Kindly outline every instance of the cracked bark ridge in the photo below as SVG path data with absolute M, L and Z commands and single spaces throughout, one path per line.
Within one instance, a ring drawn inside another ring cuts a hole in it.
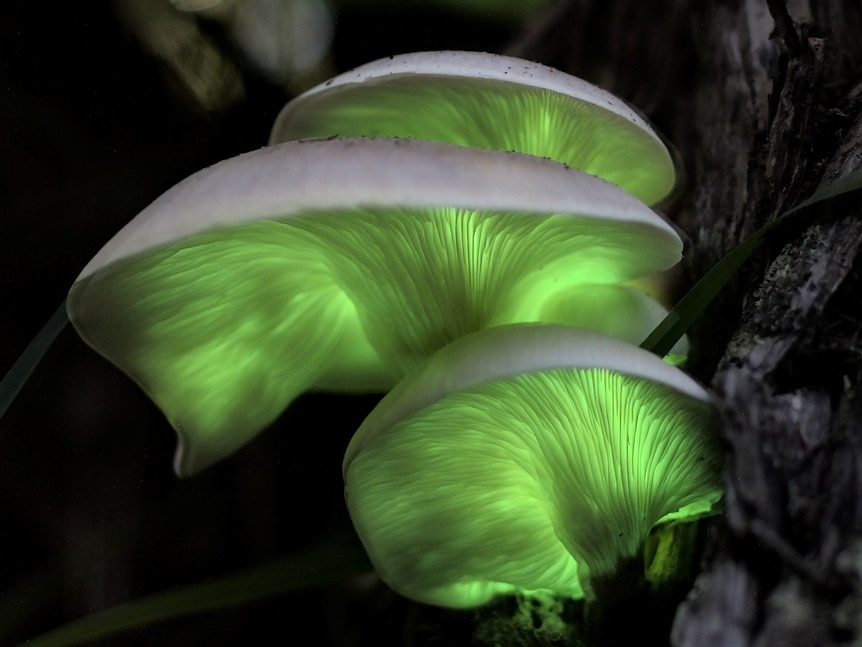
M 862 262 L 862 195 L 855 193 L 811 208 L 778 233 L 691 333 L 695 350 L 690 367 L 695 376 L 710 383 L 722 401 L 727 424 L 726 513 L 719 522 L 719 540 L 688 599 L 677 612 L 670 641 L 679 647 L 738 646 L 848 645 L 862 643 Z M 510 51 L 591 79 L 639 106 L 678 149 L 687 176 L 683 193 L 668 213 L 687 233 L 686 279 L 690 284 L 742 239 L 833 180 L 862 166 L 862 6 L 840 0 L 728 0 L 710 3 L 688 0 L 656 2 L 574 0 L 556 5 Z

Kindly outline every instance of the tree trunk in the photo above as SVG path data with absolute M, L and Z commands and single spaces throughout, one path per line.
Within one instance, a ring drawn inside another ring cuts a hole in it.
M 678 646 L 849 644 L 862 638 L 862 389 L 860 382 L 860 275 L 857 257 L 862 234 L 862 196 L 854 193 L 806 211 L 792 231 L 771 239 L 768 251 L 751 262 L 692 332 L 691 372 L 713 387 L 725 411 L 727 451 L 725 513 L 717 525 L 716 543 L 691 594 L 676 615 L 671 640 Z M 554 6 L 511 50 L 597 82 L 641 108 L 678 150 L 686 180 L 676 201 L 665 210 L 689 237 L 684 284 L 689 285 L 737 243 L 815 191 L 862 165 L 862 3 L 836 0 L 785 3 L 781 0 L 671 1 L 656 2 L 577 0 Z

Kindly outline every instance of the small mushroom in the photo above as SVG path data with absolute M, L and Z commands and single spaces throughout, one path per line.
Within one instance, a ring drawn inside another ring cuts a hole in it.
M 175 469 L 188 475 L 233 452 L 276 418 L 297 395 L 311 388 L 369 392 L 385 390 L 431 352 L 467 333 L 487 327 L 538 318 L 546 301 L 558 292 L 583 283 L 615 284 L 672 266 L 680 258 L 681 242 L 672 228 L 642 203 L 609 183 L 558 163 L 530 156 L 412 140 L 336 139 L 285 143 L 242 155 L 194 174 L 155 201 L 127 225 L 92 259 L 72 286 L 67 302 L 70 319 L 84 340 L 133 378 L 161 408 L 180 435 Z
M 629 575 L 651 528 L 661 522 L 690 520 L 709 513 L 721 496 L 718 418 L 705 391 L 679 369 L 630 344 L 592 332 L 551 324 L 518 324 L 481 331 L 459 339 L 431 356 L 381 400 L 352 438 L 343 463 L 347 506 L 357 531 L 379 575 L 394 589 L 415 600 L 450 607 L 468 607 L 485 603 L 497 594 L 544 591 L 563 597 L 591 599 L 613 589 L 617 568 Z
M 617 97 L 585 81 L 552 68 L 513 57 L 478 52 L 438 51 L 403 54 L 368 63 L 316 86 L 288 103 L 278 117 L 271 134 L 271 143 L 321 136 L 388 136 L 409 137 L 491 149 L 516 151 L 550 158 L 608 180 L 652 205 L 670 193 L 675 179 L 674 163 L 662 141 L 634 110 Z

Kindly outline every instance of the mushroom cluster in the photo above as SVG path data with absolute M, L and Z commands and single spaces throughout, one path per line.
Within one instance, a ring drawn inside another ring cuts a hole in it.
M 666 197 L 674 183 L 673 161 L 657 136 L 630 107 L 590 84 L 543 66 L 508 57 L 466 52 L 434 52 L 394 57 L 356 69 L 310 90 L 287 105 L 274 127 L 270 146 L 203 169 L 165 193 L 128 224 L 84 268 L 67 298 L 69 318 L 84 339 L 138 383 L 161 408 L 179 435 L 176 472 L 187 476 L 223 458 L 250 440 L 307 389 L 390 392 L 355 435 L 344 462 L 348 507 L 377 570 L 394 588 L 416 599 L 451 606 L 478 605 L 500 591 L 545 589 L 571 597 L 592 596 L 619 563 L 636 555 L 651 527 L 662 520 L 705 513 L 719 497 L 714 418 L 706 394 L 677 369 L 635 347 L 665 314 L 648 278 L 677 264 L 683 246 L 675 230 L 648 206 Z

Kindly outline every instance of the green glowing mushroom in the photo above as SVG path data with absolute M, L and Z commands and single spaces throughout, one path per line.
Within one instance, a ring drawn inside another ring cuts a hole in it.
M 133 378 L 161 408 L 180 435 L 175 467 L 180 474 L 190 474 L 233 452 L 275 419 L 296 396 L 309 389 L 374 392 L 389 389 L 403 374 L 435 350 L 465 334 L 494 325 L 538 319 L 546 301 L 559 292 L 581 284 L 617 284 L 673 265 L 680 258 L 681 242 L 672 228 L 642 203 L 611 184 L 558 163 L 530 156 L 412 140 L 336 139 L 284 143 L 239 156 L 199 172 L 164 194 L 120 231 L 85 268 L 72 287 L 67 301 L 69 317 L 83 339 Z
M 320 136 L 400 136 L 453 143 L 468 146 L 521 152 L 554 159 L 612 182 L 652 205 L 672 191 L 675 175 L 674 166 L 667 149 L 655 133 L 634 110 L 617 97 L 585 81 L 548 67 L 517 58 L 478 52 L 442 51 L 405 54 L 369 63 L 312 88 L 286 105 L 272 128 L 271 143 Z
M 369 415 L 349 444 L 343 464 L 347 505 L 357 531 L 379 575 L 394 589 L 415 600 L 450 607 L 468 607 L 485 603 L 497 594 L 538 592 L 565 597 L 593 599 L 615 589 L 618 569 L 629 575 L 631 562 L 640 559 L 649 530 L 658 523 L 693 519 L 709 513 L 721 496 L 718 418 L 705 391 L 681 371 L 637 347 L 597 333 L 551 324 L 518 324 L 473 333 L 438 351 L 394 388 Z

